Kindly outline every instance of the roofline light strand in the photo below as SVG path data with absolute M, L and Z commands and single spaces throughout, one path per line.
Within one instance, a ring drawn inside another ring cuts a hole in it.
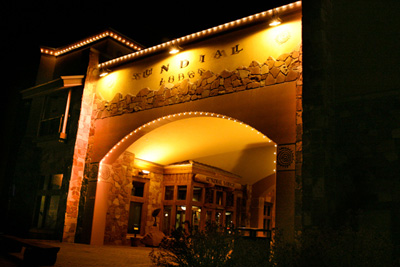
M 83 40 L 70 45 L 66 46 L 62 48 L 51 48 L 41 47 L 41 53 L 50 55 L 55 56 L 59 56 L 92 43 L 104 38 L 109 37 L 110 37 L 120 42 L 129 47 L 139 51 L 143 49 L 144 48 L 140 45 L 127 39 L 112 31 L 108 30 L 101 33 L 87 38 Z
M 279 7 L 266 11 L 249 16 L 217 26 L 201 31 L 178 38 L 158 45 L 154 46 L 129 54 L 107 61 L 98 65 L 99 68 L 115 66 L 115 65 L 120 64 L 129 60 L 150 54 L 161 50 L 168 49 L 172 46 L 178 46 L 182 44 L 194 41 L 198 39 L 206 37 L 226 31 L 232 29 L 236 27 L 243 26 L 247 24 L 254 23 L 271 18 L 274 14 L 274 12 L 281 12 L 289 11 L 301 7 L 302 3 L 300 0 L 296 2 L 292 3 Z

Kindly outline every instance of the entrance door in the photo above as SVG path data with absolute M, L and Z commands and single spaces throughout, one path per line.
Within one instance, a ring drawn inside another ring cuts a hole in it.
M 184 228 L 184 223 L 186 220 L 186 206 L 177 206 L 176 209 L 176 216 L 175 225 L 175 229 Z

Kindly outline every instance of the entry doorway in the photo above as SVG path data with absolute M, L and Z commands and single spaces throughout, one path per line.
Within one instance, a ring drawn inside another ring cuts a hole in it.
M 146 218 L 146 214 L 148 199 L 148 190 L 149 185 L 148 184 L 149 180 L 144 178 L 138 177 L 132 177 L 132 187 L 130 203 L 129 208 L 128 227 L 127 234 L 139 234 L 144 235 L 145 231 Z
M 128 233 L 136 234 L 140 233 L 141 228 L 141 224 L 142 212 L 143 203 L 137 202 L 132 202 L 131 200 L 130 204 L 130 208 L 128 224 Z

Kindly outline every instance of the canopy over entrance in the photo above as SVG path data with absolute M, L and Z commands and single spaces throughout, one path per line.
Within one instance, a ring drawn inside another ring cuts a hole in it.
M 255 129 L 243 123 L 227 117 L 213 114 L 213 116 L 190 117 L 177 120 L 162 125 L 148 132 L 139 138 L 128 147 L 127 151 L 134 153 L 136 158 L 163 165 L 168 165 L 177 162 L 184 161 L 190 159 L 202 163 L 214 166 L 238 175 L 242 177 L 241 184 L 252 184 L 263 178 L 273 174 L 275 170 L 275 164 L 276 150 L 275 143 Z

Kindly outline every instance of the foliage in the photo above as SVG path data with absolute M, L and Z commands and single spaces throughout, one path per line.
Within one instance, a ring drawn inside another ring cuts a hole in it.
M 158 266 L 203 267 L 222 267 L 265 266 L 268 261 L 268 246 L 265 240 L 258 241 L 245 239 L 234 233 L 230 233 L 225 229 L 212 225 L 208 225 L 205 231 L 199 231 L 193 230 L 186 233 L 181 230 L 174 231 L 170 238 L 165 238 L 158 249 L 155 249 L 151 252 L 150 257 L 154 264 Z
M 312 267 L 316 266 L 320 267 L 373 266 L 397 266 L 393 259 L 397 255 L 392 255 L 393 251 L 391 240 L 381 232 L 370 229 L 357 231 L 347 228 L 338 230 L 326 229 L 322 230 L 311 229 L 304 231 L 289 242 L 279 231 L 275 231 L 271 249 L 265 240 L 255 239 L 247 239 L 234 233 L 230 234 L 224 229 L 209 225 L 205 231 L 190 231 L 186 233 L 182 231 L 175 231 L 171 237 L 164 240 L 159 248 L 151 252 L 151 259 L 156 266 L 203 267 L 244 267 L 248 266 L 255 267 L 261 266 L 266 267 L 270 266 L 285 267 Z

